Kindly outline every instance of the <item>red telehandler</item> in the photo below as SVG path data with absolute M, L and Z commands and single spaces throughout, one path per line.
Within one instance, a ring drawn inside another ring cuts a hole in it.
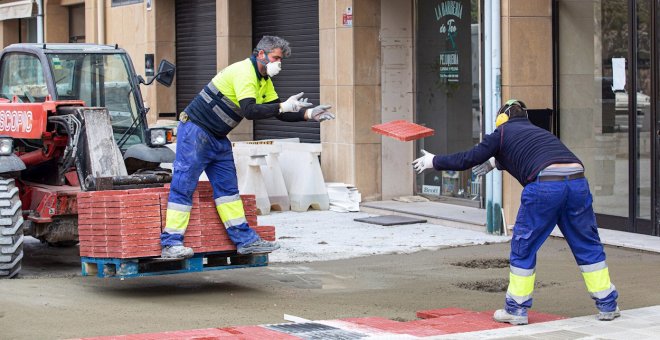
M 132 63 L 126 51 L 117 47 L 88 44 L 14 44 L 0 52 L 0 278 L 11 278 L 20 272 L 24 237 L 28 235 L 54 246 L 73 246 L 78 240 L 76 196 L 81 191 L 139 188 L 161 186 L 171 180 L 171 172 L 159 168 L 160 163 L 173 163 L 174 153 L 164 145 L 171 141 L 171 130 L 162 128 L 148 129 L 146 115 L 148 110 L 144 105 L 140 90 L 140 84 L 149 85 L 155 80 L 169 87 L 175 74 L 175 66 L 163 59 L 155 76 L 148 82 L 136 74 Z

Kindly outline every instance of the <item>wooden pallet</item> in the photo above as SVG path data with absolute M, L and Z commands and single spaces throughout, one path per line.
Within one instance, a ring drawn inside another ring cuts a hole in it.
M 155 257 L 125 259 L 113 258 L 81 257 L 82 271 L 82 276 L 96 276 L 100 278 L 127 278 L 196 272 L 268 266 L 268 254 L 238 255 L 234 252 L 219 252 L 217 253 L 196 253 L 192 258 L 184 259 L 167 259 Z

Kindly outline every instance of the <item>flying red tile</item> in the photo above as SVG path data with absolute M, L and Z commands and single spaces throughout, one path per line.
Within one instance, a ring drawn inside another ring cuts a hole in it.
M 372 130 L 377 133 L 403 141 L 410 141 L 427 137 L 434 134 L 434 130 L 414 123 L 403 120 L 396 120 L 390 122 L 372 126 Z

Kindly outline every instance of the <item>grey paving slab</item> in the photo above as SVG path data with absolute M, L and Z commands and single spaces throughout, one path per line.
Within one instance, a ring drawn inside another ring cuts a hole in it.
M 563 340 L 578 339 L 583 338 L 590 335 L 588 334 L 574 331 L 562 330 L 558 330 L 556 331 L 536 333 L 536 334 L 529 336 L 534 339 L 549 340 Z
M 630 339 L 639 340 L 657 340 L 659 336 L 655 336 L 647 335 L 636 331 L 629 330 L 621 332 L 608 334 L 599 336 L 603 339 L 620 340 L 632 340 Z
M 630 233 L 621 231 L 604 229 L 600 228 L 598 233 L 603 244 L 647 251 L 652 252 L 660 253 L 660 237 L 654 236 Z M 561 231 L 556 227 L 552 232 L 551 236 L 563 237 Z
M 398 212 L 438 219 L 442 219 L 464 223 L 468 223 L 476 225 L 485 226 L 486 218 L 486 210 L 475 208 L 436 202 L 409 202 L 387 201 L 375 201 L 371 202 L 363 202 L 361 206 Z
M 427 337 L 431 339 L 627 339 L 641 340 L 648 339 L 660 339 L 660 305 L 622 311 L 622 317 L 610 322 L 597 321 L 593 315 L 522 326 L 467 333 L 446 335 L 447 336 Z
M 390 226 L 410 224 L 425 223 L 428 221 L 425 219 L 419 218 L 415 218 L 403 216 L 391 215 L 382 215 L 384 216 L 379 216 L 360 218 L 355 218 L 354 221 L 372 224 L 376 224 L 386 226 Z

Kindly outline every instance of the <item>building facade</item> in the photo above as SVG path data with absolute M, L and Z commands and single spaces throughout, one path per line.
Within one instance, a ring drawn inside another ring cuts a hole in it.
M 458 205 L 483 207 L 488 184 L 468 171 L 431 173 L 415 177 L 410 164 L 422 148 L 435 153 L 455 152 L 475 145 L 492 124 L 488 100 L 518 98 L 549 120 L 545 126 L 560 137 L 584 162 L 595 200 L 594 205 L 601 227 L 658 235 L 657 201 L 657 107 L 656 6 L 652 0 L 333 0 L 38 0 L 30 1 L 0 1 L 0 44 L 37 41 L 39 30 L 39 5 L 43 13 L 43 38 L 45 42 L 82 42 L 116 44 L 129 51 L 138 73 L 147 74 L 159 60 L 166 59 L 178 65 L 173 87 L 152 86 L 142 88 L 151 121 L 174 119 L 186 104 L 221 68 L 247 57 L 263 34 L 280 35 L 291 42 L 293 55 L 283 62 L 283 70 L 274 80 L 281 98 L 303 91 L 312 101 L 332 104 L 338 119 L 325 123 L 288 124 L 273 120 L 241 123 L 230 137 L 239 140 L 298 137 L 303 141 L 323 143 L 322 166 L 326 180 L 356 184 L 367 201 L 417 194 Z M 435 129 L 435 136 L 416 142 L 401 142 L 372 133 L 370 126 L 398 119 L 413 121 Z M 514 224 L 522 187 L 506 173 L 496 182 L 506 222 Z M 495 19 L 489 18 L 493 4 L 500 12 Z M 494 42 L 494 48 L 487 48 L 487 41 Z M 488 87 L 490 76 L 495 87 Z

